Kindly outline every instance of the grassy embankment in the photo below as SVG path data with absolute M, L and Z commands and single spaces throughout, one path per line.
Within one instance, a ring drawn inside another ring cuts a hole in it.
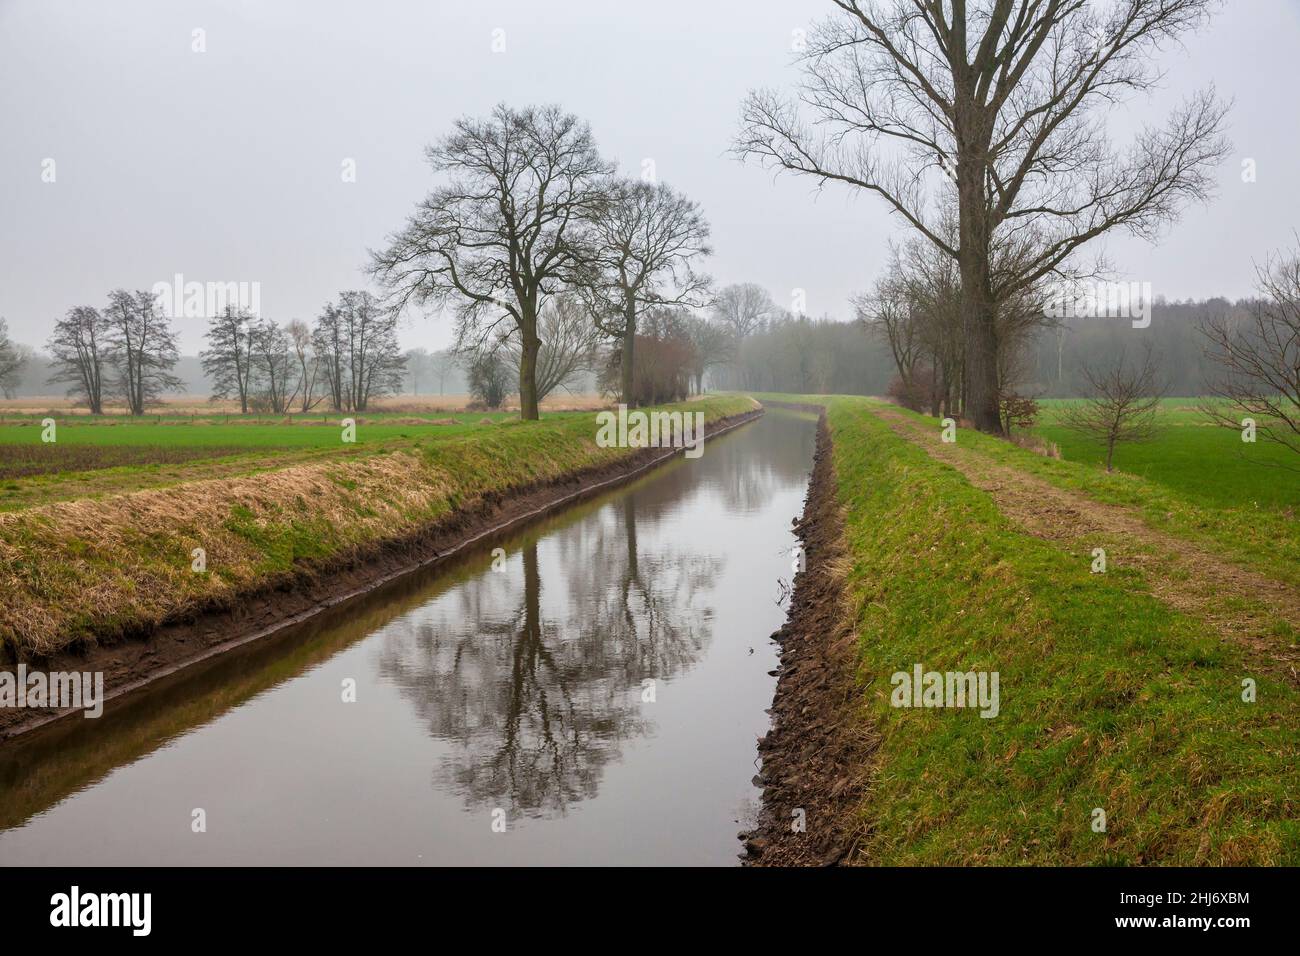
M 36 503 L 0 512 L 0 640 L 8 651 L 26 655 L 52 653 L 72 645 L 140 632 L 206 607 L 218 606 L 354 551 L 413 534 L 490 495 L 508 495 L 523 488 L 610 463 L 630 453 L 628 449 L 598 447 L 593 413 L 570 413 L 534 423 L 508 422 L 470 427 L 358 423 L 356 445 L 341 445 L 338 426 L 211 424 L 211 447 L 225 453 L 241 428 L 249 430 L 245 454 L 156 465 L 129 465 L 78 473 L 61 472 L 10 479 L 16 497 Z M 730 396 L 689 403 L 710 421 L 751 410 L 749 399 Z M 205 551 L 206 572 L 192 571 L 192 552 L 199 547 Z M 300 452 L 269 453 L 266 446 L 297 447 Z M 27 428 L 31 443 L 40 442 L 40 428 Z M 75 430 L 70 427 L 59 432 L 60 444 Z M 77 487 L 95 489 L 92 495 L 75 495 Z M 140 424 L 121 428 L 168 429 Z M 114 427 L 86 424 L 84 430 Z
M 859 639 L 859 676 L 864 686 L 863 715 L 882 735 L 870 794 L 862 807 L 866 859 L 876 863 L 1267 864 L 1300 862 L 1300 696 L 1294 685 L 1252 668 L 1242 648 L 1221 640 L 1202 622 L 1178 613 L 1151 596 L 1138 573 L 1090 574 L 1089 564 L 1052 543 L 1024 534 L 999 513 L 991 498 L 872 415 L 870 399 L 802 398 L 826 404 L 850 564 L 844 578 L 846 605 Z M 1186 527 L 1248 548 L 1260 530 L 1167 488 L 1133 476 L 1106 476 L 1090 466 L 1050 460 L 965 430 L 960 440 L 991 443 L 991 454 L 1055 482 L 1133 505 L 1173 531 Z M 974 710 L 891 708 L 891 675 L 918 663 L 933 671 L 999 671 L 1001 711 L 991 720 Z M 1295 541 L 1279 544 L 1259 563 L 1278 570 L 1294 559 Z M 1242 701 L 1242 679 L 1258 681 L 1257 702 Z M 1106 812 L 1106 832 L 1092 830 L 1094 808 Z

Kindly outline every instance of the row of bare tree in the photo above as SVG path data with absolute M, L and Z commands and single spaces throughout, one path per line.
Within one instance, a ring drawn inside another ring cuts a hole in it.
M 397 313 L 366 291 L 342 291 L 335 303 L 327 303 L 312 328 L 300 320 L 292 320 L 286 327 L 231 306 L 209 320 L 208 347 L 201 355 L 203 368 L 211 383 L 211 398 L 238 400 L 243 414 L 253 410 L 282 414 L 296 408 L 305 413 L 324 401 L 334 411 L 365 411 L 372 398 L 401 390 L 405 361 L 397 340 Z
M 237 400 L 242 413 L 267 411 L 282 414 L 296 408 L 305 413 L 325 400 L 333 410 L 364 411 L 372 397 L 400 390 L 404 359 L 397 344 L 397 315 L 367 291 L 346 291 L 333 303 L 328 303 L 312 328 L 297 319 L 284 326 L 231 305 L 209 320 L 208 347 L 200 355 L 203 370 L 210 380 L 212 398 Z M 131 415 L 141 415 L 166 392 L 184 391 L 184 382 L 172 372 L 179 358 L 172 322 L 153 293 L 120 289 L 111 293 L 107 307 L 77 306 L 56 322 L 46 346 L 50 354 L 50 382 L 67 383 L 69 395 L 95 415 L 102 414 L 107 403 L 120 401 Z M 7 337 L 0 334 L 0 371 L 4 371 Z
M 119 289 L 110 293 L 108 305 L 101 310 L 88 305 L 75 307 L 56 323 L 47 345 L 53 360 L 51 382 L 67 382 L 70 393 L 86 405 L 92 414 L 102 414 L 106 402 L 120 399 L 131 415 L 141 415 L 163 392 L 181 390 L 184 384 L 171 372 L 179 357 L 174 331 L 167 316 L 163 313 L 154 295 L 148 291 Z

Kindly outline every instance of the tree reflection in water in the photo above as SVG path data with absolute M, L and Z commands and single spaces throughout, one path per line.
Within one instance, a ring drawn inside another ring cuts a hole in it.
M 452 744 L 452 751 L 435 770 L 435 785 L 453 787 L 472 806 L 504 807 L 513 815 L 545 816 L 563 813 L 570 804 L 596 796 L 605 764 L 619 758 L 624 740 L 651 730 L 650 712 L 640 699 L 643 679 L 664 680 L 686 672 L 704 652 L 710 638 L 710 612 L 696 609 L 696 596 L 710 588 L 721 561 L 708 555 L 683 553 L 660 541 L 651 555 L 638 550 L 638 517 L 645 528 L 649 509 L 638 510 L 637 494 L 631 493 L 545 539 L 548 591 L 543 589 L 537 540 L 529 540 L 501 572 L 484 572 L 388 628 L 379 661 L 380 672 L 411 702 L 433 736 Z

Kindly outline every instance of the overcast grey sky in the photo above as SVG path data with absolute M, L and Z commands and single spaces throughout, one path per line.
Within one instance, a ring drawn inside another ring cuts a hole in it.
M 181 0 L 0 0 L 0 309 L 17 341 L 42 344 L 54 320 L 78 304 L 102 305 L 112 287 L 148 288 L 181 272 L 188 281 L 260 282 L 262 313 L 276 319 L 312 318 L 339 290 L 363 286 L 366 252 L 400 224 L 434 181 L 422 152 L 458 115 L 486 113 L 494 103 L 557 102 L 588 120 L 604 152 L 633 174 L 652 158 L 658 176 L 700 201 L 713 226 L 715 254 L 708 268 L 720 282 L 759 281 L 784 305 L 795 287 L 806 289 L 808 312 L 848 317 L 848 296 L 865 288 L 879 271 L 888 239 L 906 232 L 878 200 L 832 189 L 815 196 L 808 182 L 740 165 L 727 154 L 744 92 L 755 86 L 792 86 L 791 33 L 830 11 L 829 0 L 658 0 L 652 3 L 570 0 L 503 2 L 189 2 Z M 1252 260 L 1291 242 L 1300 214 L 1300 0 L 1229 0 L 1213 27 L 1168 55 L 1166 89 L 1117 112 L 1111 130 L 1122 132 L 1141 120 L 1161 121 L 1170 105 L 1208 81 L 1236 103 L 1229 120 L 1235 155 L 1220 171 L 1221 193 L 1210 207 L 1191 209 L 1157 246 L 1112 239 L 1106 252 L 1127 278 L 1148 281 L 1168 299 L 1248 293 Z M 449 322 L 416 318 L 402 332 L 405 346 L 441 347 L 450 340 Z M 201 348 L 204 319 L 181 319 L 182 351 Z M 1243 184 L 1240 163 L 1250 157 L 1257 163 L 1257 182 Z M 206 53 L 192 52 L 194 29 L 205 30 Z M 344 160 L 356 160 L 356 182 L 341 177 Z M 505 52 L 493 52 L 493 30 L 504 30 Z M 46 159 L 54 159 L 55 182 L 43 182 Z

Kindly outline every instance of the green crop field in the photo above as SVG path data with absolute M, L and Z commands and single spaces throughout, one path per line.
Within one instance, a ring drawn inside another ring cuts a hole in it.
M 517 427 L 518 415 L 510 412 L 459 412 L 452 414 L 365 413 L 356 415 L 355 442 L 343 443 L 342 420 L 349 416 L 334 413 L 278 417 L 227 415 L 160 415 L 134 419 L 126 416 L 42 415 L 7 415 L 0 425 L 0 510 L 12 510 L 61 499 L 90 496 L 207 477 L 267 470 L 331 454 L 364 455 L 404 446 L 418 446 L 479 433 L 484 430 Z M 43 442 L 45 416 L 55 418 L 55 442 Z M 584 412 L 548 412 L 546 420 L 561 420 Z
M 1300 506 L 1300 456 L 1270 441 L 1242 442 L 1240 432 L 1212 424 L 1197 407 L 1197 399 L 1164 399 L 1157 419 L 1160 430 L 1152 441 L 1118 445 L 1115 456 L 1115 470 L 1144 477 L 1201 503 L 1230 507 L 1293 508 Z M 1097 442 L 1061 426 L 1057 420 L 1068 400 L 1045 400 L 1040 403 L 1044 412 L 1035 433 L 1059 446 L 1063 459 L 1096 465 L 1104 463 L 1104 448 Z
M 239 447 L 244 449 L 325 447 L 340 444 L 341 420 L 349 416 L 331 413 L 279 417 L 227 415 L 197 416 L 148 416 L 138 419 L 122 416 L 55 416 L 58 444 L 165 447 Z M 467 412 L 446 416 L 361 413 L 353 416 L 358 422 L 357 443 L 429 434 L 465 434 L 489 418 L 494 424 L 518 419 L 518 414 Z M 8 416 L 0 425 L 0 446 L 41 444 L 42 416 Z

